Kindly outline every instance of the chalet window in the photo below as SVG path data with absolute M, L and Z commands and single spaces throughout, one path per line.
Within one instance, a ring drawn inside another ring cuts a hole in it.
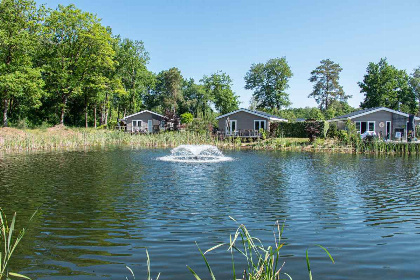
M 264 120 L 254 120 L 254 130 L 260 130 L 261 128 L 265 130 L 266 130 L 266 121 Z
M 361 131 L 361 122 L 355 122 L 356 128 L 356 130 L 359 134 Z
M 368 124 L 368 131 L 375 131 L 375 122 L 373 121 L 369 121 Z
M 133 120 L 132 122 L 132 126 L 135 127 L 141 127 L 141 125 L 142 121 L 140 120 Z

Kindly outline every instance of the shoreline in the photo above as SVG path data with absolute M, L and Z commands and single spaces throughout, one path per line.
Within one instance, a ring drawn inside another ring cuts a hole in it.
M 133 135 L 115 130 L 109 130 L 89 128 L 73 128 L 62 126 L 56 126 L 51 128 L 35 129 L 0 128 L 0 153 L 4 155 L 11 154 L 68 151 L 81 150 L 87 148 L 124 147 L 141 148 L 173 148 L 183 144 L 206 144 L 213 145 L 223 150 L 256 150 L 279 151 L 311 152 L 332 153 L 361 154 L 411 155 L 420 155 L 420 143 L 396 143 L 376 142 L 344 143 L 334 139 L 317 139 L 311 144 L 307 138 L 271 138 L 244 143 L 237 139 L 219 140 L 210 134 L 191 132 L 167 132 L 149 135 L 145 134 Z

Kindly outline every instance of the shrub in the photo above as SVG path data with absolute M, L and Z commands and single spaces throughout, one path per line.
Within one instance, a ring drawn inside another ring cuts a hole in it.
M 180 115 L 181 119 L 181 123 L 185 124 L 189 124 L 193 122 L 194 118 L 192 114 L 188 112 L 187 112 L 185 113 L 184 113 Z
M 312 136 L 319 137 L 326 137 L 326 132 L 328 129 L 328 123 L 324 121 L 307 121 L 305 122 L 272 122 L 270 125 L 270 137 L 274 137 L 303 138 L 310 137 L 309 132 L 316 128 L 316 133 Z

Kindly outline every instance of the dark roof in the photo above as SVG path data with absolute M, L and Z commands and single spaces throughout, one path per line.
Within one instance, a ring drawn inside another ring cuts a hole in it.
M 271 114 L 261 111 L 251 110 L 243 108 L 240 108 L 240 109 L 233 111 L 223 115 L 217 117 L 216 119 L 219 119 L 236 113 L 241 111 L 256 115 L 262 117 L 269 119 L 280 121 L 288 121 L 285 119 Z
M 343 115 L 335 117 L 334 119 L 345 119 L 350 118 L 354 116 L 370 112 L 371 111 L 375 111 L 381 108 L 382 107 L 376 107 L 374 108 L 370 108 L 362 110 L 360 110 Z
M 370 108 L 353 112 L 345 115 L 335 117 L 330 121 L 336 120 L 351 119 L 355 117 L 365 115 L 376 112 L 381 111 L 385 111 L 400 115 L 407 117 L 409 116 L 409 114 L 384 107 L 377 107 L 373 108 Z M 416 117 L 415 118 L 416 120 L 420 120 L 420 118 Z
M 268 118 L 275 118 L 282 119 L 281 117 L 274 115 L 261 111 L 253 110 L 249 110 L 248 108 L 248 112 L 249 111 L 260 114 L 267 117 Z

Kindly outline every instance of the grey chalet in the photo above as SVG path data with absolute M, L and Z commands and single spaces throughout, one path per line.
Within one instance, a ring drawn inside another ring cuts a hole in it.
M 242 137 L 260 137 L 260 129 L 265 129 L 263 130 L 269 131 L 271 122 L 287 122 L 287 120 L 264 112 L 245 109 L 242 108 L 237 110 L 217 117 L 218 122 L 219 132 L 220 133 L 227 136 Z
M 165 118 L 164 116 L 154 112 L 146 110 L 127 116 L 120 120 L 122 122 L 125 124 L 127 132 L 136 133 L 155 133 L 165 129 Z
M 409 123 L 411 120 L 413 127 L 420 124 L 420 118 L 418 117 L 384 107 L 379 107 L 375 108 L 371 108 L 354 112 L 333 118 L 329 122 L 337 124 L 338 129 L 345 129 L 346 122 L 349 120 L 354 123 L 355 123 L 356 129 L 360 134 L 364 134 L 366 132 L 370 132 L 381 138 L 386 140 L 403 139 L 407 140 L 408 130 L 411 130 Z

